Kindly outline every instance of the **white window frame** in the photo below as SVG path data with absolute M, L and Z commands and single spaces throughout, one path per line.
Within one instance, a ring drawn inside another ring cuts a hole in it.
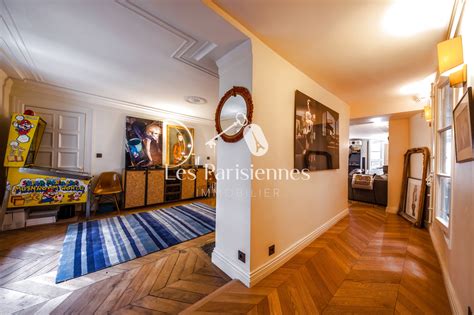
M 435 87 L 434 95 L 433 118 L 434 148 L 435 155 L 434 158 L 434 169 L 433 192 L 432 190 L 434 206 L 433 208 L 435 221 L 443 232 L 446 241 L 449 248 L 451 248 L 452 231 L 453 207 L 453 186 L 455 175 L 455 156 L 454 129 L 452 121 L 450 127 L 438 128 L 439 122 L 438 112 L 439 90 L 449 85 L 449 80 L 445 77 L 440 77 Z M 453 130 L 451 145 L 452 158 L 451 156 L 450 175 L 444 174 L 439 172 L 440 166 L 440 158 L 441 154 L 440 137 L 441 133 L 449 129 Z M 451 178 L 450 216 L 449 217 L 449 223 L 438 215 L 440 199 L 439 198 L 439 192 L 440 188 L 439 181 L 443 177 Z M 453 88 L 452 98 L 452 109 L 454 110 L 455 107 L 460 98 L 463 94 L 464 88 Z
M 372 170 L 372 166 L 371 165 L 373 161 L 373 160 L 380 161 L 381 161 L 381 165 L 377 167 L 383 167 L 385 158 L 384 153 L 384 146 L 386 143 L 386 141 L 378 139 L 371 139 L 367 141 L 369 142 L 368 149 L 368 163 L 367 168 L 368 170 Z M 380 155 L 380 159 L 372 159 L 372 148 L 375 144 L 378 147 Z

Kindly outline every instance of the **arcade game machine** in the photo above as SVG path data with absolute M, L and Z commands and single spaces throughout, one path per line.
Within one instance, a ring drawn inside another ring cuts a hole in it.
M 5 194 L 0 212 L 0 230 L 5 212 L 14 208 L 27 208 L 56 205 L 77 204 L 86 204 L 86 218 L 90 213 L 90 205 L 89 196 L 91 176 L 84 173 L 40 167 L 34 165 L 46 126 L 46 122 L 31 111 L 26 111 L 25 114 L 12 114 L 4 165 L 7 170 L 7 182 Z

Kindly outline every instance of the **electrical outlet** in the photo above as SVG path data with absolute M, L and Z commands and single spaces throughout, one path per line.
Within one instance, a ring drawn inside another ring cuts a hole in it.
M 275 252 L 275 246 L 274 244 L 270 246 L 269 245 L 268 251 L 268 255 L 270 256 L 274 254 Z
M 96 156 L 96 158 L 102 158 L 102 153 L 97 153 Z
M 238 259 L 244 263 L 246 262 L 246 256 L 244 252 L 243 254 L 243 252 L 239 250 L 238 253 Z
M 472 315 L 473 314 L 472 311 L 471 307 L 469 305 L 468 308 L 468 315 Z

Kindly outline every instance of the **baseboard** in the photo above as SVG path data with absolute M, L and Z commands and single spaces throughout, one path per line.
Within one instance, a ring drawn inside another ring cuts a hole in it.
M 460 315 L 464 314 L 462 305 L 458 297 L 450 278 L 446 263 L 442 256 L 439 242 L 440 242 L 439 238 L 432 231 L 433 227 L 429 227 L 429 231 L 433 244 L 436 253 L 442 270 L 443 276 L 444 281 L 451 307 L 451 309 L 454 315 Z
M 386 212 L 389 213 L 396 214 L 398 211 L 399 210 L 398 207 L 391 207 L 387 206 L 386 208 Z
M 304 237 L 292 244 L 291 246 L 280 253 L 272 259 L 268 261 L 250 273 L 250 278 L 249 285 L 245 284 L 250 287 L 256 284 L 264 278 L 280 267 L 300 251 L 325 232 L 343 218 L 348 215 L 349 209 L 347 208 L 338 214 L 322 225 Z
M 253 271 L 249 273 L 244 270 L 226 257 L 215 248 L 212 254 L 212 262 L 230 277 L 239 280 L 248 287 L 250 287 L 256 284 L 264 278 L 280 267 L 300 251 L 325 232 L 343 218 L 348 215 L 350 209 L 346 208 L 328 221 L 304 237 L 292 244 L 291 246 L 280 253 L 272 259 L 268 261 Z
M 227 258 L 220 252 L 215 247 L 212 253 L 212 263 L 222 270 L 226 274 L 233 279 L 238 279 L 248 287 L 250 286 L 250 280 L 249 273 L 244 270 L 233 262 Z

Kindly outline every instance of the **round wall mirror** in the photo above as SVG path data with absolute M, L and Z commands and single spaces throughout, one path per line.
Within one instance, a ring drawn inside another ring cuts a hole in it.
M 217 132 L 224 141 L 229 142 L 236 142 L 243 138 L 243 133 L 245 126 L 251 123 L 253 109 L 253 105 L 250 92 L 245 87 L 233 87 L 221 98 L 216 113 L 215 119 Z

